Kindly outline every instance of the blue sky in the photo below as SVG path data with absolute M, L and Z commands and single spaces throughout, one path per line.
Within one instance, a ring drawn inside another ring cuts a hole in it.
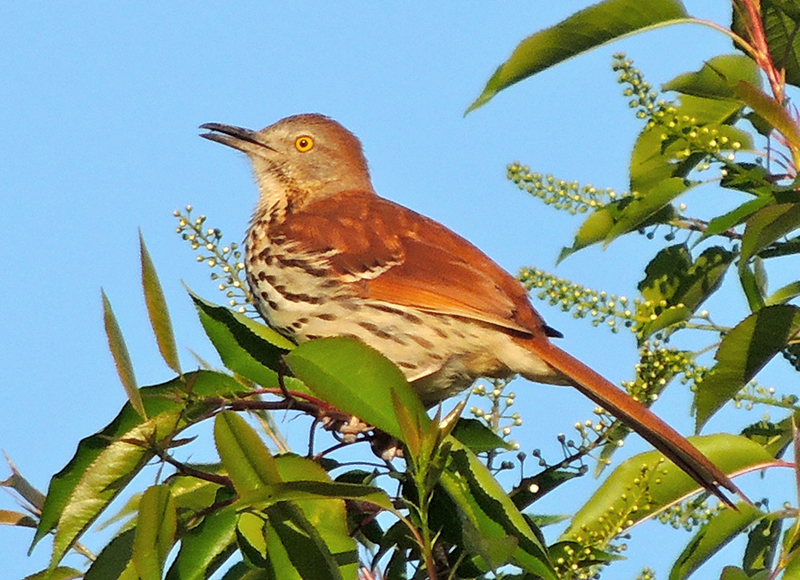
M 104 288 L 117 314 L 142 385 L 158 383 L 171 377 L 157 352 L 147 320 L 139 284 L 137 228 L 141 228 L 159 272 L 173 316 L 184 368 L 196 365 L 188 348 L 213 361 L 214 350 L 205 340 L 182 282 L 209 299 L 225 302 L 185 242 L 176 235 L 173 210 L 191 204 L 224 232 L 226 241 L 241 241 L 257 194 L 244 156 L 198 137 L 198 124 L 215 121 L 258 129 L 292 113 L 320 112 L 338 119 L 362 138 L 378 193 L 439 220 L 471 240 L 511 271 L 532 264 L 591 287 L 631 295 L 653 248 L 635 237 L 620 240 L 604 252 L 593 248 L 554 266 L 561 246 L 569 245 L 578 221 L 530 199 L 505 180 L 505 165 L 516 160 L 567 179 L 625 190 L 628 154 L 639 128 L 609 68 L 613 52 L 625 50 L 657 85 L 731 48 L 726 38 L 705 28 L 684 26 L 629 39 L 580 57 L 510 89 L 466 118 L 462 115 L 493 71 L 522 38 L 567 16 L 586 2 L 408 2 L 387 7 L 372 2 L 106 3 L 6 3 L 0 10 L 0 188 L 0 205 L 6 250 L 0 287 L 0 445 L 33 483 L 45 490 L 50 477 L 70 459 L 79 439 L 107 425 L 126 399 L 104 341 L 99 288 Z M 571 390 L 517 383 L 518 409 L 529 424 L 522 448 L 540 447 L 558 459 L 555 434 L 590 416 L 593 405 Z M 547 320 L 567 336 L 559 344 L 615 381 L 629 379 L 636 356 L 633 336 L 594 329 L 542 303 L 535 303 Z M 49 555 L 46 541 L 25 559 L 30 533 L 0 526 L 0 553 L 4 577 L 18 578 L 44 567 Z M 678 390 L 655 408 L 685 433 L 691 430 L 687 395 Z M 615 577 L 633 577 L 643 563 L 662 569 L 681 545 L 636 560 L 633 538 L 630 555 L 636 562 L 616 566 Z M 728 2 L 686 1 L 692 13 L 726 23 Z M 568 512 L 584 499 L 568 491 L 536 510 Z M 729 294 L 731 323 L 743 314 L 743 302 L 735 290 Z M 711 196 L 688 200 L 700 213 Z M 731 421 L 752 422 L 757 416 L 738 414 Z M 16 508 L 9 497 L 0 500 L 0 509 Z M 640 441 L 630 441 L 633 451 L 646 448 Z M 723 421 L 708 429 L 731 427 Z

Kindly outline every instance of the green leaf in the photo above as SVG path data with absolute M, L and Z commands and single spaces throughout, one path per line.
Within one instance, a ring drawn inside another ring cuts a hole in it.
M 461 514 L 461 518 L 479 533 L 480 538 L 488 541 L 483 555 L 492 559 L 486 562 L 490 567 L 496 567 L 508 562 L 494 560 L 505 554 L 513 563 L 531 573 L 550 579 L 556 576 L 546 550 L 528 523 L 496 480 L 475 455 L 451 436 L 447 441 L 453 443 L 447 468 L 442 472 L 441 483 Z M 512 538 L 516 545 L 515 549 L 509 550 L 512 546 L 507 538 Z
M 622 533 L 643 520 L 700 490 L 697 483 L 671 462 L 665 460 L 661 452 L 651 451 L 633 457 L 619 465 L 575 516 L 561 539 L 593 544 L 601 542 Z M 775 460 L 761 446 L 745 437 L 726 434 L 688 438 L 694 445 L 724 472 L 728 474 L 768 464 Z
M 754 580 L 745 572 L 740 568 L 733 566 L 725 566 L 722 571 L 720 576 L 720 580 Z
M 136 529 L 130 529 L 123 532 L 111 540 L 103 549 L 87 571 L 84 580 L 106 580 L 119 578 L 130 562 L 132 557 L 134 540 L 136 533 Z
M 787 343 L 800 329 L 800 308 L 788 305 L 776 305 L 765 307 L 744 319 L 724 337 L 715 357 L 717 363 L 704 377 L 698 385 L 694 403 L 697 413 L 697 431 L 701 428 L 711 416 L 738 392 L 773 357 L 785 347 Z
M 109 301 L 104 291 L 101 290 L 104 315 L 104 324 L 110 350 L 114 359 L 118 374 L 132 406 L 143 418 L 147 418 L 135 377 L 130 356 L 121 331 Z
M 281 479 L 274 458 L 255 431 L 240 417 L 233 411 L 224 411 L 215 417 L 214 430 L 214 436 L 218 452 L 223 464 L 235 486 L 236 490 L 241 494 L 255 489 L 261 486 L 279 483 Z
M 800 280 L 789 283 L 782 287 L 765 299 L 765 305 L 770 305 L 783 304 L 799 296 L 800 296 Z
M 234 372 L 265 388 L 273 388 L 278 386 L 278 372 L 281 367 L 281 357 L 287 352 L 294 348 L 294 344 L 271 329 L 241 314 L 224 307 L 215 305 L 204 300 L 190 292 L 191 297 L 195 304 L 202 324 L 210 340 L 217 350 L 225 366 Z M 303 392 L 308 392 L 300 382 L 287 377 L 287 389 Z
M 516 507 L 521 511 L 554 489 L 572 479 L 581 476 L 577 473 L 564 470 L 555 470 L 553 471 L 546 471 L 540 474 L 522 479 L 518 485 L 511 491 L 509 495 Z
M 172 564 L 166 576 L 166 580 L 207 580 L 236 550 L 236 523 L 237 515 L 234 507 L 228 506 L 205 516 L 200 524 L 182 536 L 180 550 L 175 560 Z
M 169 485 L 157 485 L 149 488 L 145 491 L 141 499 L 133 548 L 132 560 L 135 568 L 141 580 L 161 580 L 164 564 L 171 549 L 175 542 L 175 536 L 177 528 L 177 516 Z
M 575 13 L 557 25 L 536 33 L 522 41 L 516 48 L 509 59 L 499 67 L 486 85 L 482 93 L 466 112 L 471 112 L 488 102 L 500 91 L 528 77 L 577 55 L 622 37 L 651 28 L 676 23 L 688 16 L 682 4 L 676 0 L 607 0 Z
M 107 469 L 113 473 L 114 467 L 102 463 L 120 451 L 127 449 L 134 455 L 143 449 L 120 441 L 144 425 L 142 418 L 128 402 L 111 423 L 101 431 L 82 440 L 79 444 L 75 454 L 68 464 L 52 478 L 42 510 L 41 519 L 31 549 L 60 522 L 66 508 L 72 504 L 76 488 L 87 484 L 87 473 Z M 209 371 L 199 371 L 184 375 L 183 380 L 177 378 L 164 384 L 141 388 L 145 410 L 150 418 L 162 416 L 172 420 L 185 409 L 183 417 L 187 419 L 198 412 L 185 407 L 179 402 L 188 388 L 198 397 L 211 396 L 225 396 L 242 391 L 243 387 L 229 376 Z M 129 479 L 125 477 L 115 481 L 114 487 L 100 491 L 110 494 L 109 502 Z M 128 474 L 131 478 L 141 466 L 137 464 L 134 470 Z M 142 457 L 143 461 L 152 456 L 148 451 Z M 202 400 L 196 404 L 202 408 Z M 115 446 L 114 452 L 108 451 Z M 151 418 L 150 426 L 154 425 Z
M 698 71 L 682 74 L 662 86 L 663 91 L 676 91 L 686 95 L 712 99 L 720 99 L 733 100 L 737 98 L 730 84 L 743 80 L 760 87 L 761 81 L 759 68 L 752 59 L 742 55 L 721 55 L 709 59 Z
M 506 441 L 499 436 L 481 421 L 475 419 L 463 418 L 459 418 L 451 434 L 460 442 L 467 447 L 474 453 L 479 453 L 491 451 L 498 449 L 513 450 L 512 444 Z
M 381 489 L 366 485 L 314 480 L 310 481 L 302 480 L 295 480 L 263 486 L 258 489 L 246 492 L 242 495 L 238 504 L 242 508 L 259 507 L 263 508 L 282 501 L 292 501 L 336 499 L 342 499 L 358 501 L 373 504 L 385 510 L 397 513 L 387 494 Z M 280 456 L 276 459 L 280 459 L 287 456 Z
M 703 233 L 698 242 L 702 241 L 713 235 L 720 234 L 729 230 L 738 224 L 742 223 L 759 210 L 765 206 L 773 202 L 771 196 L 759 196 L 722 215 L 711 219 L 706 229 Z
M 161 355 L 169 368 L 180 375 L 181 372 L 174 333 L 166 302 L 158 276 L 140 230 L 139 234 L 142 282 L 148 314 Z
M 718 246 L 708 247 L 694 262 L 686 244 L 676 244 L 660 251 L 645 269 L 645 278 L 639 283 L 638 288 L 646 302 L 642 303 L 638 309 L 638 316 L 651 319 L 639 329 L 639 337 L 646 338 L 658 331 L 688 319 L 710 295 L 717 290 L 730 264 L 733 260 L 734 254 Z
M 753 523 L 764 517 L 765 514 L 752 505 L 740 501 L 736 506 L 738 511 L 726 509 L 716 515 L 707 523 L 702 526 L 678 558 L 672 568 L 668 580 L 683 580 L 689 576 L 710 558 Z
M 61 512 L 54 538 L 51 566 L 55 567 L 80 536 L 96 519 L 109 504 L 154 455 L 147 447 L 152 442 L 160 441 L 175 431 L 181 415 L 177 412 L 161 413 L 138 425 L 122 435 L 119 440 L 112 442 L 103 449 L 94 461 L 79 478 Z
M 800 149 L 800 130 L 790 114 L 782 104 L 756 86 L 746 81 L 738 81 L 732 88 L 737 97 L 756 112 L 762 118 L 784 136 L 794 150 Z
M 771 570 L 775 556 L 778 552 L 783 520 L 768 513 L 748 534 L 748 540 L 743 559 L 743 566 L 748 575 L 752 577 L 759 572 Z
M 82 578 L 83 574 L 79 571 L 70 567 L 57 567 L 51 571 L 49 570 L 44 570 L 38 573 L 27 576 L 22 580 L 72 580 L 78 578 Z
M 796 2 L 781 0 L 761 0 L 761 19 L 770 55 L 777 69 L 785 69 L 786 81 L 794 86 L 800 86 L 800 39 L 797 33 L 797 29 L 800 22 L 800 13 Z M 741 36 L 747 37 L 745 26 L 746 12 L 735 8 L 733 14 L 732 30 Z
M 741 263 L 744 263 L 760 251 L 787 234 L 800 227 L 800 203 L 783 203 L 775 205 L 770 205 L 761 209 L 754 215 L 748 219 L 742 242 L 741 253 Z
M 399 369 L 379 352 L 352 338 L 339 337 L 318 339 L 304 343 L 285 356 L 286 362 L 296 377 L 303 381 L 314 394 L 340 410 L 358 417 L 363 421 L 405 442 L 408 438 L 391 402 L 395 395 L 399 403 L 406 409 L 413 420 L 411 424 L 421 426 L 424 432 L 430 431 L 431 422 L 418 398 Z

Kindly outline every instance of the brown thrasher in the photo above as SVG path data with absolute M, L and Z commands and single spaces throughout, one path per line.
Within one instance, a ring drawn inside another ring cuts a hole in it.
M 340 124 L 317 113 L 289 117 L 259 131 L 213 123 L 200 126 L 210 132 L 201 136 L 247 153 L 261 194 L 247 235 L 245 267 L 258 310 L 274 329 L 298 342 L 329 336 L 354 336 L 381 352 L 400 368 L 428 408 L 468 387 L 479 377 L 503 378 L 517 374 L 536 382 L 572 386 L 636 431 L 701 485 L 730 504 L 717 486 L 742 494 L 732 481 L 693 445 L 653 413 L 590 368 L 552 344 L 548 337 L 561 336 L 547 325 L 531 305 L 523 285 L 472 244 L 440 224 L 375 194 L 360 141 Z

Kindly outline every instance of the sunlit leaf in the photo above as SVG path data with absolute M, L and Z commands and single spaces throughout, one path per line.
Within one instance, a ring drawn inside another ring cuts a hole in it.
M 132 362 L 120 328 L 112 309 L 111 305 L 104 291 L 102 295 L 105 328 L 110 350 L 114 359 L 118 374 L 132 406 L 143 418 L 147 418 L 134 374 Z
M 702 490 L 694 480 L 671 462 L 665 460 L 660 452 L 652 451 L 635 456 L 619 465 L 575 516 L 560 539 L 577 541 L 582 544 L 600 542 L 622 533 L 638 523 L 689 495 Z M 694 445 L 724 472 L 730 474 L 745 469 L 768 464 L 773 461 L 773 457 L 758 444 L 744 437 L 726 434 L 718 434 L 709 436 L 688 438 Z
M 241 314 L 224 307 L 212 304 L 190 293 L 197 309 L 202 324 L 210 340 L 217 350 L 225 366 L 234 372 L 265 388 L 277 387 L 282 355 L 295 347 L 292 343 L 271 329 Z M 288 389 L 297 391 L 308 392 L 301 383 L 287 376 L 286 382 Z
M 682 74 L 663 85 L 662 90 L 667 91 L 672 90 L 685 94 L 703 98 L 735 100 L 737 98 L 730 84 L 743 80 L 760 87 L 761 81 L 758 67 L 751 58 L 741 55 L 720 55 L 710 59 L 697 71 Z
M 498 68 L 476 101 L 467 109 L 467 113 L 485 104 L 502 90 L 528 77 L 577 55 L 627 35 L 658 26 L 670 24 L 688 17 L 683 6 L 678 0 L 606 0 L 575 13 L 557 25 L 538 32 L 522 41 L 516 48 L 509 59 Z
M 70 567 L 57 567 L 51 571 L 49 570 L 44 570 L 35 574 L 27 576 L 21 580 L 72 580 L 78 578 L 82 578 L 83 574 L 79 571 Z
M 230 411 L 224 411 L 215 417 L 214 430 L 214 436 L 218 453 L 227 472 L 237 490 L 240 494 L 258 488 L 259 486 L 275 484 L 281 481 L 274 458 L 255 431 L 237 413 Z
M 780 238 L 800 227 L 800 203 L 785 203 L 765 207 L 761 209 L 754 215 L 748 219 L 746 228 L 742 239 L 741 256 L 741 261 L 745 262 L 760 251 Z
M 403 441 L 405 437 L 403 429 L 391 403 L 393 391 L 400 404 L 405 407 L 416 425 L 422 426 L 426 432 L 430 429 L 431 422 L 418 398 L 414 393 L 400 370 L 380 353 L 356 339 L 340 337 L 320 339 L 304 343 L 288 354 L 285 359 L 294 375 L 303 381 L 315 395 L 342 411 L 358 417 L 363 421 Z
M 737 97 L 751 108 L 785 137 L 793 149 L 800 149 L 800 130 L 789 112 L 773 97 L 767 94 L 756 86 L 745 81 L 740 81 L 732 87 Z
M 174 544 L 177 527 L 177 516 L 169 485 L 158 485 L 148 488 L 143 494 L 140 504 L 135 537 L 133 545 L 132 561 L 141 580 L 161 580 L 163 568 L 168 554 Z
M 160 352 L 168 367 L 177 373 L 181 372 L 176 343 L 170 316 L 162 288 L 153 263 L 144 241 L 141 230 L 139 234 L 142 282 L 148 314 Z
M 736 504 L 737 510 L 726 509 L 716 515 L 699 529 L 693 538 L 675 562 L 669 576 L 669 580 L 684 580 L 754 522 L 762 518 L 765 514 L 755 507 L 742 501 Z
M 145 423 L 128 402 L 111 423 L 101 431 L 84 439 L 79 443 L 76 453 L 67 465 L 51 479 L 40 522 L 32 546 L 56 527 L 66 507 L 74 502 L 72 497 L 77 487 L 86 483 L 87 473 L 92 470 L 109 469 L 113 477 L 114 466 L 103 464 L 105 455 L 113 445 L 119 451 L 127 449 L 134 455 L 138 452 L 129 444 L 130 449 L 121 441 Z M 211 396 L 224 396 L 243 391 L 243 387 L 229 376 L 209 371 L 199 371 L 185 374 L 183 380 L 175 379 L 163 384 L 141 389 L 145 409 L 149 417 L 154 418 L 163 415 L 162 420 L 173 421 L 180 413 L 183 406 L 179 401 L 188 388 L 198 397 Z M 111 494 L 109 501 L 127 480 L 127 476 L 116 481 L 117 487 L 100 490 L 105 494 Z M 129 474 L 131 478 L 140 466 L 137 462 L 136 468 Z M 151 457 L 148 451 L 142 457 Z M 192 415 L 186 413 L 184 420 Z
M 537 574 L 543 578 L 555 578 L 555 574 L 544 547 L 528 523 L 502 488 L 487 469 L 474 454 L 451 437 L 452 449 L 447 467 L 442 474 L 441 483 L 457 507 L 462 516 L 484 539 L 495 542 L 490 550 L 495 558 L 509 547 L 507 537 L 512 538 L 517 546 L 509 555 L 513 563 L 532 573 Z M 507 562 L 486 562 L 491 566 L 497 566 Z
M 800 330 L 800 308 L 788 305 L 766 306 L 743 320 L 724 337 L 715 357 L 717 363 L 703 378 L 702 382 L 698 383 L 695 398 L 697 417 L 696 423 L 698 431 L 711 416 L 738 392 L 773 357 L 784 348 L 790 338 Z

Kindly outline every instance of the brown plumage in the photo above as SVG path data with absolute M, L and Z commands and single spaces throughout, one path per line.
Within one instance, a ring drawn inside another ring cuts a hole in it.
M 321 115 L 300 115 L 284 119 L 258 132 L 226 125 L 206 124 L 204 137 L 246 152 L 252 163 L 261 194 L 247 238 L 246 269 L 259 311 L 272 327 L 299 342 L 322 336 L 355 336 L 381 352 L 400 367 L 428 407 L 470 386 L 478 376 L 499 378 L 519 374 L 533 381 L 572 386 L 627 424 L 699 483 L 730 505 L 718 486 L 741 493 L 732 481 L 682 436 L 646 408 L 591 369 L 551 343 L 548 337 L 560 335 L 549 327 L 531 305 L 521 284 L 472 244 L 440 224 L 375 194 L 359 140 L 338 123 Z

